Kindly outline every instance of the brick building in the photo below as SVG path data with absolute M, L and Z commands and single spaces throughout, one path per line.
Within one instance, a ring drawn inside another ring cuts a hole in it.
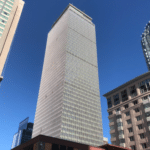
M 107 98 L 108 107 L 110 132 L 111 136 L 111 141 L 113 145 L 118 145 L 126 147 L 130 147 L 134 150 L 137 150 L 150 149 L 150 72 L 141 75 L 116 88 L 109 92 L 103 95 Z

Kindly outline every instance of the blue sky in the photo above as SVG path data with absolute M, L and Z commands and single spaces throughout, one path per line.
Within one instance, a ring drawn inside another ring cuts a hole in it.
M 71 3 L 93 18 L 93 22 L 96 26 L 97 47 L 100 90 L 102 111 L 103 129 L 104 137 L 108 137 L 110 143 L 109 125 L 106 100 L 102 95 L 124 83 L 148 71 L 143 54 L 140 41 L 141 41 L 141 35 L 146 24 L 150 19 L 150 13 L 149 9 L 150 5 L 150 0 L 75 0 L 44 0 L 44 2 L 40 0 L 25 0 L 25 4 L 9 55 L 4 71 L 4 79 L 0 86 L 0 113 L 1 117 L 0 122 L 0 149 L 7 150 L 11 148 L 13 136 L 17 131 L 18 129 L 19 122 L 28 117 L 30 122 L 34 122 L 34 119 L 36 106 L 44 57 L 47 35 L 50 30 L 52 25 L 69 3 Z

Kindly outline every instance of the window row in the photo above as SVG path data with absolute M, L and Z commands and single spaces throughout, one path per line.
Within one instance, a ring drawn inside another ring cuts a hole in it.
M 138 107 L 134 109 L 135 113 L 140 112 L 140 111 L 139 107 Z M 126 116 L 129 116 L 130 114 L 129 110 L 128 112 L 125 112 Z M 129 108 L 128 104 L 127 103 L 124 107 L 125 109 Z M 119 108 L 117 108 L 115 112 L 116 113 L 120 111 L 121 109 Z M 143 107 L 147 108 L 148 107 L 149 109 L 150 105 L 150 103 L 148 106 L 148 104 Z M 113 114 L 113 112 L 111 111 L 107 113 L 109 113 L 109 116 Z M 134 100 L 134 102 L 135 102 L 135 101 Z M 136 104 L 137 104 L 137 103 L 136 102 Z M 120 112 L 120 113 L 121 113 L 122 112 Z
M 138 88 L 139 88 L 141 93 L 143 93 L 149 91 L 150 91 L 150 79 L 147 79 L 139 83 L 138 84 Z M 129 94 L 131 97 L 132 98 L 136 96 L 137 96 L 137 90 L 134 84 L 133 86 L 129 87 Z M 127 101 L 125 100 L 129 100 L 128 99 L 127 89 L 126 89 L 122 91 L 121 91 L 120 95 L 121 93 L 122 102 Z M 120 101 L 119 97 L 119 93 L 118 93 L 114 95 L 113 96 L 114 105 L 120 104 L 121 99 Z M 108 108 L 111 108 L 112 106 L 112 102 L 111 98 L 108 98 L 107 101 L 108 104 Z
M 120 104 L 119 93 L 113 96 L 114 105 L 116 105 Z M 127 92 L 125 89 L 121 95 L 122 95 L 122 102 L 126 101 L 127 100 L 128 100 Z M 108 108 L 111 108 L 112 106 L 112 102 L 111 97 L 107 99 Z M 139 102 L 137 100 L 132 103 L 135 105 Z M 125 108 L 125 109 L 129 107 L 128 104 L 124 106 Z M 135 89 L 131 91 L 133 92 L 131 93 L 135 93 L 134 92 L 134 90 L 137 90 Z M 131 97 L 134 95 L 132 94 L 132 96 Z M 124 94 L 123 95 L 123 93 L 124 93 Z M 131 94 L 130 93 L 130 95 L 131 95 Z M 125 95 L 126 95 L 126 96 L 125 97 Z M 135 94 L 135 96 L 136 96 L 136 95 Z M 124 97 L 124 98 L 123 99 L 123 97 Z
M 140 138 L 140 139 L 144 139 L 145 137 L 144 133 L 142 133 L 138 135 Z M 134 136 L 129 136 L 131 137 L 128 137 L 130 141 L 135 141 Z M 115 132 L 114 134 L 113 132 L 111 135 L 111 138 L 115 138 L 116 136 Z M 122 129 L 120 132 L 119 130 L 119 135 L 120 135 L 124 134 L 124 131 Z

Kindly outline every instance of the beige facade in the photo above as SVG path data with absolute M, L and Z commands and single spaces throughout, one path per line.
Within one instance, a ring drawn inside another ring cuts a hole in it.
M 20 0 L 1 0 L 0 3 L 1 10 L 0 11 L 0 35 L 1 33 L 0 42 L 0 82 L 3 79 L 2 74 L 3 70 L 10 48 L 15 32 L 21 15 L 24 4 L 24 1 Z
M 107 98 L 107 99 L 109 118 L 109 122 L 111 138 L 111 142 L 114 146 L 115 145 L 126 147 L 130 147 L 134 150 L 135 149 L 137 150 L 150 149 L 150 72 L 141 75 L 111 91 L 103 95 Z

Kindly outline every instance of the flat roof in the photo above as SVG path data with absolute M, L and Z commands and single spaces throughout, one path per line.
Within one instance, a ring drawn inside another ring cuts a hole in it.
M 53 27 L 58 21 L 61 17 L 66 11 L 70 6 L 75 9 L 86 17 L 90 20 L 92 20 L 92 18 L 90 17 L 82 11 L 77 8 L 73 5 L 69 3 L 69 4 L 62 13 L 59 17 L 54 23 L 52 26 L 53 29 Z
M 129 81 L 114 89 L 103 95 L 104 96 L 106 97 L 114 93 L 123 88 L 124 88 L 129 85 L 149 75 L 150 75 L 150 71 L 147 72 L 141 75 L 136 77 L 133 79 Z

